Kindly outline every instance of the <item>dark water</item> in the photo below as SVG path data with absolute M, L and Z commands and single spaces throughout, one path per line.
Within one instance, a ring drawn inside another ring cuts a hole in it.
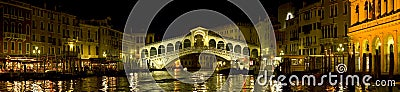
M 255 81 L 256 77 L 249 75 L 238 75 L 228 76 L 221 74 L 216 74 L 212 75 L 209 79 L 205 79 L 204 78 L 205 82 L 199 83 L 186 83 L 176 80 L 176 76 L 171 76 L 165 71 L 156 71 L 158 72 L 144 73 L 134 73 L 127 75 L 130 77 L 117 77 L 103 76 L 83 78 L 71 80 L 56 81 L 52 80 L 40 80 L 18 81 L 0 81 L 0 92 L 23 92 L 27 91 L 40 92 L 63 92 L 67 91 L 80 92 L 96 92 L 100 91 L 117 92 L 140 91 L 138 92 L 147 91 L 231 91 L 229 92 L 236 91 L 250 92 L 255 91 L 269 91 L 275 89 L 272 87 L 256 85 Z M 327 87 L 312 87 L 298 86 L 289 88 L 293 91 L 297 91 L 314 92 L 318 91 L 327 92 L 334 92 L 333 88 Z M 369 90 L 362 90 L 358 86 L 355 91 L 358 92 L 364 91 L 365 92 L 400 92 L 398 84 L 394 87 L 369 87 Z M 339 90 L 334 91 L 349 91 L 345 88 L 338 88 Z

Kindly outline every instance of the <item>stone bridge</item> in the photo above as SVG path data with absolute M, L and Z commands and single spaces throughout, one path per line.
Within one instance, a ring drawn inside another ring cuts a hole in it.
M 140 60 L 147 64 L 150 69 L 162 69 L 168 64 L 182 56 L 195 53 L 204 53 L 216 55 L 230 61 L 231 60 L 235 60 L 243 58 L 249 58 L 253 57 L 255 58 L 260 56 L 260 46 L 249 44 L 244 41 L 228 38 L 223 37 L 207 29 L 201 27 L 197 27 L 199 28 L 192 29 L 188 35 L 173 38 L 164 40 L 160 42 L 149 44 L 141 48 L 141 53 L 140 51 L 141 56 Z

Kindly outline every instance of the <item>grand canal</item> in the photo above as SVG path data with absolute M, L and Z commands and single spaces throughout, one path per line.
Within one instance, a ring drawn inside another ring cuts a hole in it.
M 214 74 L 207 80 L 203 83 L 192 84 L 190 83 L 184 83 L 177 80 L 166 71 L 157 71 L 149 73 L 135 73 L 128 75 L 129 77 L 122 76 L 118 77 L 106 76 L 101 76 L 82 78 L 70 80 L 38 80 L 16 81 L 0 81 L 0 91 L 3 92 L 7 91 L 10 92 L 24 92 L 28 91 L 39 92 L 63 92 L 67 91 L 82 92 L 87 92 L 106 91 L 110 92 L 121 91 L 125 92 L 132 91 L 137 91 L 141 92 L 146 91 L 207 91 L 242 91 L 246 92 L 259 91 L 267 91 L 273 89 L 273 88 L 256 85 L 255 80 L 257 78 L 252 75 L 237 75 L 229 76 L 222 74 Z M 327 92 L 332 92 L 334 91 L 328 88 L 318 87 L 309 87 L 298 86 L 288 88 L 292 91 L 299 91 L 314 92 L 318 91 Z M 370 87 L 370 90 L 363 90 L 369 92 L 374 92 L 391 91 L 396 92 L 400 91 L 398 86 L 394 87 Z M 359 86 L 356 89 L 357 92 L 361 91 Z M 147 77 L 145 76 L 153 76 L 153 78 Z M 150 82 L 154 78 L 155 82 Z M 349 91 L 347 90 L 338 90 L 341 91 Z

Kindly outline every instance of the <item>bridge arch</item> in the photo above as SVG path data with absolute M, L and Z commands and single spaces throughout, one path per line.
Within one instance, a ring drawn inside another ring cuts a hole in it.
M 141 53 L 141 56 L 142 58 L 150 56 L 149 55 L 149 53 L 147 49 L 143 49 Z
M 217 49 L 224 49 L 225 44 L 224 43 L 223 41 L 219 41 L 217 45 Z
M 174 51 L 174 45 L 172 43 L 168 43 L 167 46 L 167 52 L 171 52 Z
M 185 46 L 182 48 L 186 48 L 191 47 L 191 41 L 189 39 L 185 39 L 184 42 L 183 46 Z
M 252 49 L 251 53 L 251 57 L 257 57 L 258 55 L 258 50 L 256 49 Z
M 175 50 L 183 49 L 182 48 L 182 43 L 179 41 L 178 40 L 175 44 Z
M 216 41 L 213 39 L 212 38 L 209 42 L 209 47 L 214 48 L 216 48 Z
M 150 52 L 150 56 L 153 56 L 157 55 L 157 49 L 155 47 L 151 47 Z
M 236 45 L 234 49 L 234 52 L 237 53 L 241 53 L 241 49 L 242 50 L 240 45 Z
M 164 45 L 160 45 L 158 48 L 158 54 L 164 54 L 165 52 L 165 46 Z
M 226 48 L 226 50 L 232 52 L 233 51 L 233 47 L 232 43 L 227 43 Z
M 245 55 L 249 56 L 250 55 L 250 51 L 249 47 L 244 47 L 243 50 L 243 55 Z

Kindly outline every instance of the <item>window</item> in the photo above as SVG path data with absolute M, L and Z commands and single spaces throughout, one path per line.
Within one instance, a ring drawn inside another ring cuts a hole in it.
M 8 31 L 9 27 L 7 26 L 9 26 L 7 22 L 4 21 L 3 28 L 3 29 L 5 32 L 9 32 L 9 29 Z
M 330 5 L 330 17 L 333 17 L 333 10 L 334 10 L 332 5 Z
M 338 4 L 335 4 L 334 7 L 334 17 L 336 17 L 338 13 L 338 6 L 337 8 Z
M 337 33 L 338 35 L 337 31 L 338 33 L 337 28 L 337 27 L 338 26 L 334 25 L 334 31 L 333 29 L 334 32 L 333 33 L 335 38 L 337 38 Z
M 30 53 L 30 44 L 28 42 L 26 45 L 26 53 Z
M 40 42 L 45 42 L 45 36 L 40 36 Z
M 3 42 L 3 51 L 6 52 L 7 52 L 8 48 L 8 42 Z
M 35 29 L 36 29 L 36 24 L 34 20 L 32 20 L 32 28 Z
M 325 16 L 324 15 L 324 7 L 322 7 L 321 12 L 321 19 L 323 20 Z
M 348 10 L 348 2 L 346 1 L 344 1 L 344 13 L 342 14 L 347 14 Z
M 29 25 L 26 25 L 26 34 L 29 35 L 30 35 L 30 31 L 31 33 L 30 29 L 31 30 Z
M 59 34 L 60 32 L 61 34 L 60 30 L 61 28 L 59 24 L 57 28 Z
M 42 46 L 40 50 L 42 54 L 43 52 L 44 54 L 44 47 Z M 40 53 L 39 52 L 39 54 L 40 54 Z
M 58 50 L 58 54 L 61 54 L 61 48 L 58 48 L 57 52 Z
M 21 35 L 22 31 L 22 24 L 20 22 L 18 25 L 17 33 L 20 33 Z
M 36 36 L 34 35 L 32 35 L 31 39 L 33 40 L 31 41 L 36 41 Z
M 21 53 L 22 53 L 22 43 L 20 42 L 18 42 L 18 52 Z
M 90 49 L 90 45 L 88 45 L 88 55 L 91 55 L 90 51 L 91 53 Z
M 50 23 L 48 23 L 47 28 L 48 31 L 52 32 Z
M 14 48 L 15 45 L 14 42 L 11 42 L 11 50 L 15 50 L 15 46 Z
M 41 30 L 44 30 L 44 26 L 43 22 L 40 22 L 41 28 Z
M 13 34 L 15 31 L 15 23 L 12 22 L 11 25 L 11 29 L 10 29 Z

